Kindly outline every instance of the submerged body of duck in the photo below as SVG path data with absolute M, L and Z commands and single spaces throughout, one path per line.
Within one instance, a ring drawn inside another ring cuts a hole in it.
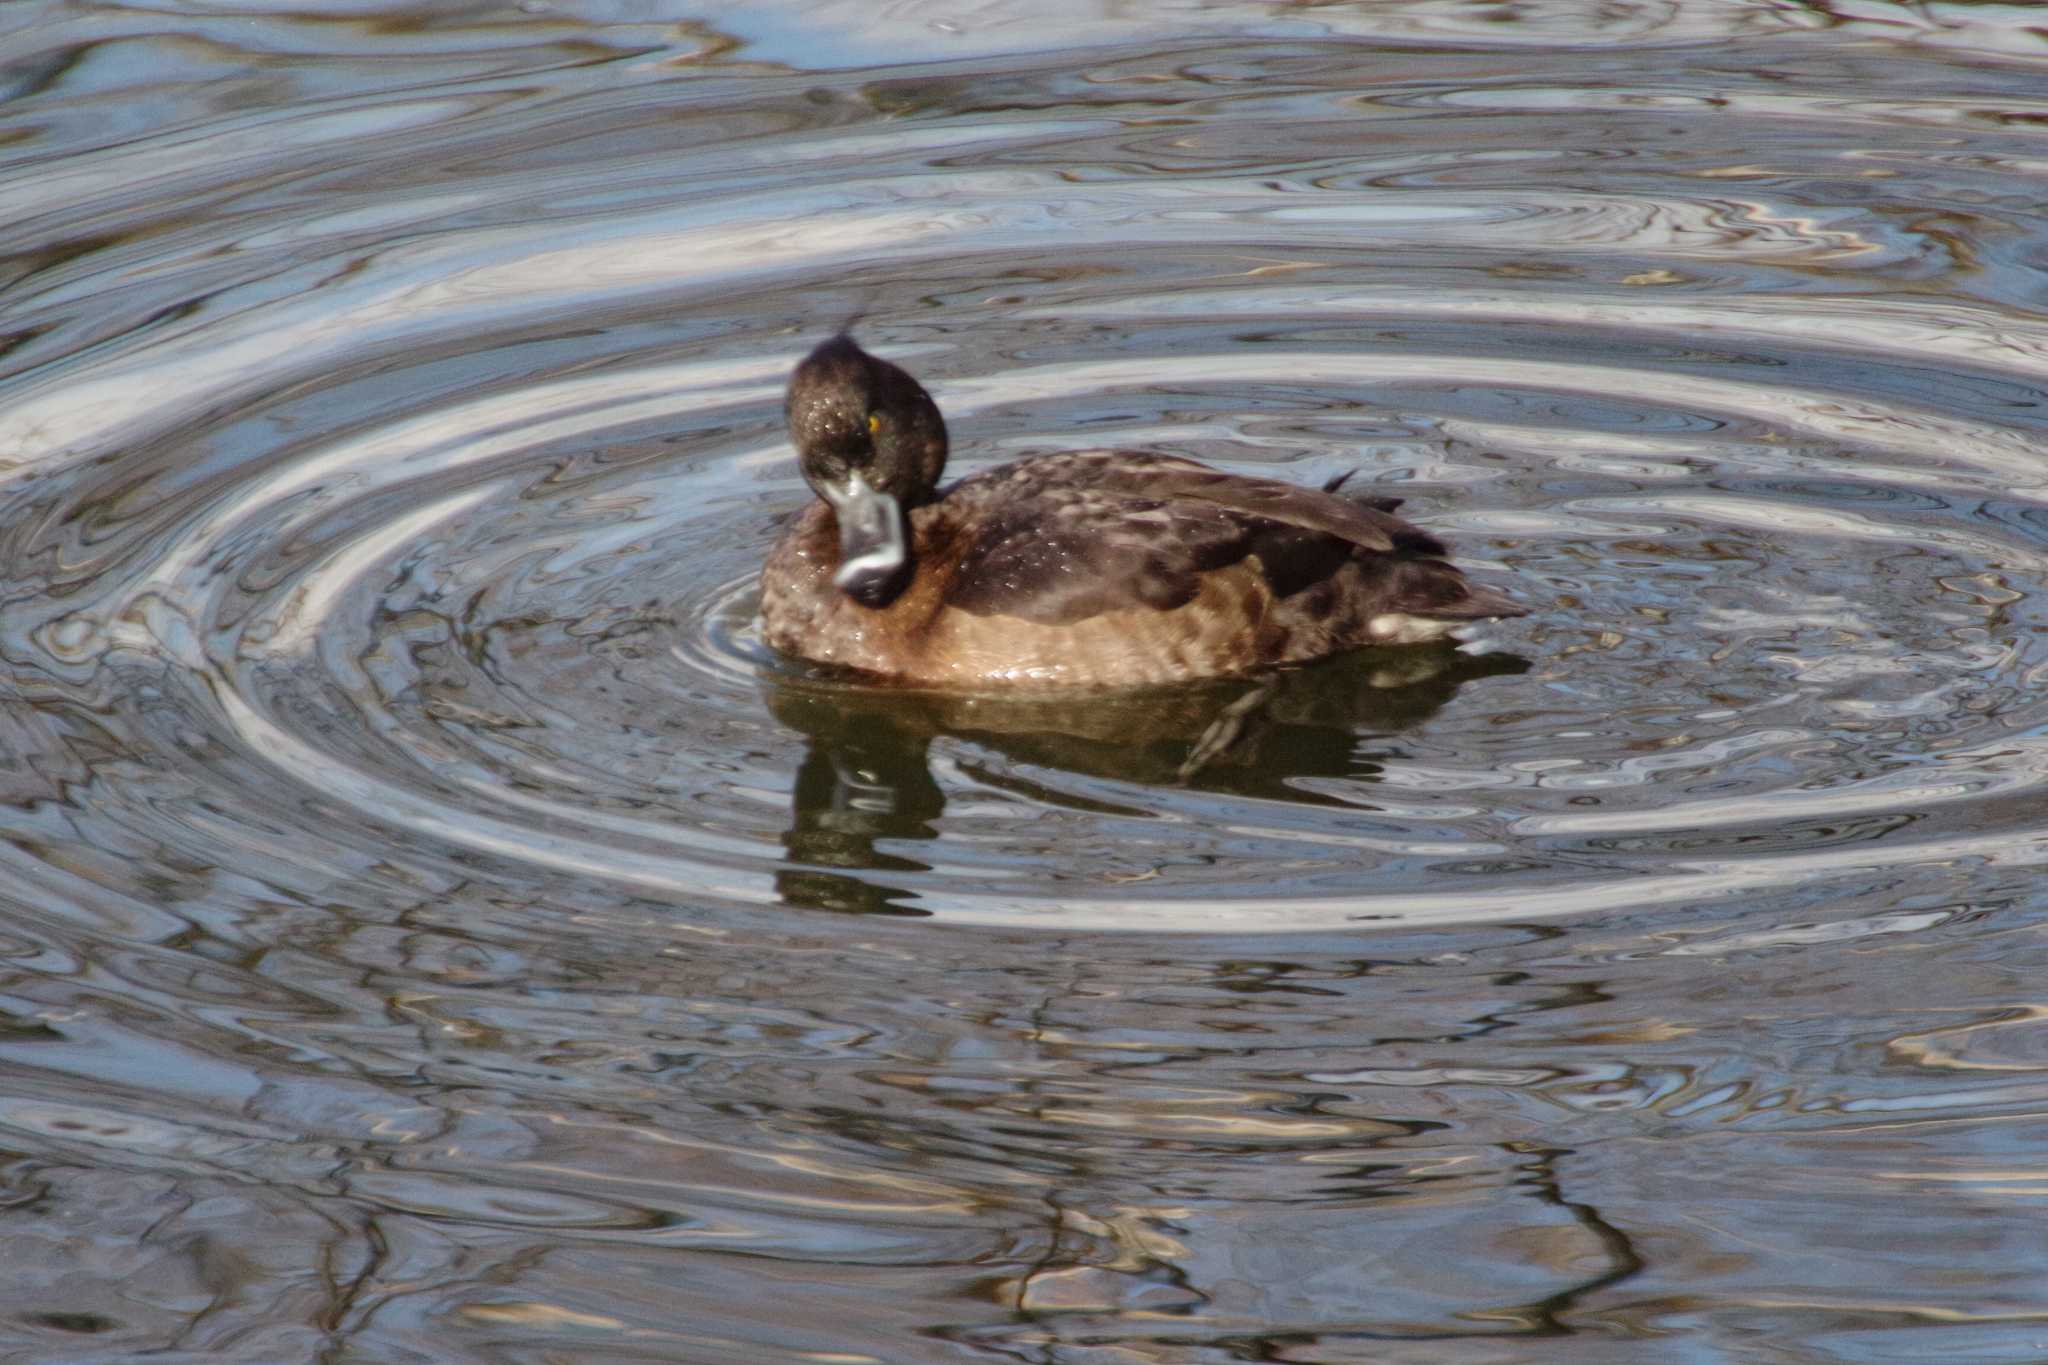
M 1527 614 L 1507 596 L 1467 581 L 1436 538 L 1392 513 L 1398 502 L 1222 472 L 1188 459 L 1145 452 L 1094 450 L 1029 457 L 938 488 L 948 443 L 938 409 L 915 379 L 840 335 L 820 345 L 797 367 L 788 392 L 788 422 L 806 479 L 822 499 L 803 511 L 769 556 L 762 576 L 764 636 L 771 646 L 800 657 L 911 683 L 944 686 L 1115 686 L 1183 681 L 1307 661 L 1357 646 L 1425 643 L 1475 621 Z

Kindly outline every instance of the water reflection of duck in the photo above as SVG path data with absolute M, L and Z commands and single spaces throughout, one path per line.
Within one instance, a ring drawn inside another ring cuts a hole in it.
M 768 707 L 778 720 L 807 737 L 785 840 L 792 865 L 777 877 L 790 905 L 877 913 L 915 913 L 888 874 L 922 871 L 917 848 L 937 837 L 947 798 L 930 770 L 929 746 L 943 735 L 1008 761 L 1001 764 L 968 763 L 985 783 L 1014 788 L 1029 799 L 1111 813 L 1144 814 L 1142 802 L 1129 808 L 1041 783 L 1009 766 L 1144 784 L 1180 783 L 1195 789 L 1291 803 L 1332 803 L 1299 782 L 1317 776 L 1371 783 L 1382 773 L 1369 740 L 1417 727 L 1443 707 L 1466 681 L 1527 670 L 1528 661 L 1506 654 L 1469 655 L 1442 644 L 1418 649 L 1371 650 L 1254 680 L 1222 680 L 1111 692 L 1009 691 L 980 693 L 893 688 L 849 688 L 816 678 L 771 672 L 763 676 Z
M 769 644 L 796 656 L 914 683 L 939 686 L 1134 685 L 1204 678 L 1305 661 L 1356 646 L 1426 643 L 1476 620 L 1523 615 L 1526 610 L 1495 590 L 1468 583 L 1436 538 L 1391 513 L 1399 502 L 1221 472 L 1185 458 L 1127 451 L 1084 451 L 1037 456 L 989 470 L 937 491 L 949 446 L 944 422 L 927 392 L 904 370 L 869 355 L 844 334 L 822 343 L 796 368 L 788 389 L 787 418 L 802 471 L 821 501 L 806 508 L 770 555 L 763 573 L 763 632 Z

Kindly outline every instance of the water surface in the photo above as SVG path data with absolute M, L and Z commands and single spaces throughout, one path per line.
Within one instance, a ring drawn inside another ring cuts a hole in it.
M 1166 16 L 1108 4 L 273 6 L 20 2 L 0 15 L 0 670 L 1 1344 L 22 1359 L 1311 1361 L 2040 1360 L 2048 1046 L 2038 994 L 2048 796 L 2048 430 L 2048 48 L 2026 9 L 1990 6 L 1231 4 Z M 1286 675 L 1217 752 L 1201 746 L 1251 682 L 1020 702 L 866 688 L 776 659 L 756 636 L 754 574 L 804 490 L 779 427 L 790 363 L 851 315 L 865 343 L 923 376 L 950 418 L 960 472 L 1038 449 L 1149 445 L 1308 484 L 1352 469 L 1536 612 L 1493 630 L 1489 652 L 1370 651 Z

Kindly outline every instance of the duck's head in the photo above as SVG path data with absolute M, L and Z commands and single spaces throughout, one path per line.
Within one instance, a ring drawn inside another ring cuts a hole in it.
M 948 447 L 945 426 L 935 404 L 919 383 L 899 367 L 869 355 L 843 333 L 819 345 L 794 370 L 786 397 L 786 419 L 804 477 L 816 494 L 834 509 L 840 529 L 840 565 L 833 580 L 842 592 L 870 607 L 884 606 L 902 591 L 912 571 L 904 512 L 929 497 L 943 471 Z

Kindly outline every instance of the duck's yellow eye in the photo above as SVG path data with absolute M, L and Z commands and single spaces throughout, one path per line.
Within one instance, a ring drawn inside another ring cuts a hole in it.
M 871 435 L 878 434 L 882 425 L 882 416 L 878 413 L 871 413 L 867 419 L 867 428 Z

